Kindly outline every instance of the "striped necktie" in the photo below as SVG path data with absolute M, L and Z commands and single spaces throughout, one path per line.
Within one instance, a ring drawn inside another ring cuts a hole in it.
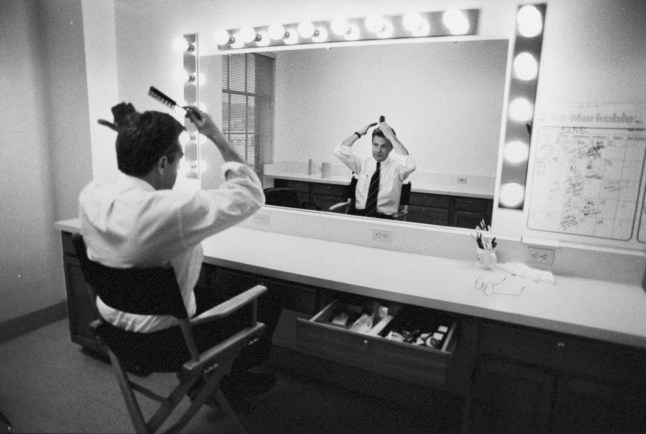
M 370 216 L 376 214 L 377 210 L 377 204 L 379 187 L 380 179 L 380 162 L 377 162 L 376 170 L 371 178 L 365 209 L 365 215 Z

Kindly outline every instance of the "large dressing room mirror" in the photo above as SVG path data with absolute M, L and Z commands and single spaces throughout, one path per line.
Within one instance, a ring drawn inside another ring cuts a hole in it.
M 285 187 L 297 191 L 299 203 L 290 205 L 318 212 L 329 212 L 333 204 L 345 201 L 351 173 L 333 154 L 334 148 L 354 132 L 383 116 L 416 161 L 417 169 L 409 177 L 412 192 L 401 221 L 472 228 L 482 219 L 491 221 L 504 95 L 509 41 L 503 39 L 491 40 L 425 41 L 394 40 L 387 43 L 341 44 L 324 48 L 308 45 L 293 49 L 200 56 L 200 103 L 221 122 L 225 133 L 261 176 L 264 187 Z M 354 152 L 371 153 L 371 132 L 353 144 Z

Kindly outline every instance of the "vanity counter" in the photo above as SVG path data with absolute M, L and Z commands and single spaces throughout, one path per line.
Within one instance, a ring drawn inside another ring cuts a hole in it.
M 203 242 L 205 262 L 215 265 L 314 286 L 477 317 L 610 342 L 646 349 L 646 293 L 640 286 L 556 275 L 554 284 L 536 283 L 524 278 L 510 275 L 501 269 L 487 270 L 478 268 L 477 263 L 333 242 L 239 227 L 235 227 L 211 237 Z M 493 295 L 488 295 L 474 286 L 480 276 L 486 282 L 498 283 Z M 55 223 L 56 229 L 68 232 L 78 232 L 78 219 Z
M 469 176 L 460 177 L 455 175 L 420 172 L 415 171 L 408 179 L 412 184 L 411 191 L 415 193 L 433 194 L 492 199 L 494 195 L 495 177 Z M 333 165 L 329 177 L 323 178 L 319 170 L 308 176 L 306 165 L 297 163 L 275 163 L 264 165 L 264 176 L 267 178 L 327 184 L 345 185 L 349 184 L 351 174 L 344 166 Z

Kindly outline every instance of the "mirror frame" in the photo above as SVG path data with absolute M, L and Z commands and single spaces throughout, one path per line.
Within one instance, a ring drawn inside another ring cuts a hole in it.
M 529 162 L 529 151 L 531 143 L 535 101 L 540 68 L 540 57 L 546 17 L 546 2 L 517 5 L 514 35 L 513 39 L 510 38 L 501 129 L 494 201 L 491 226 L 495 225 L 496 209 L 503 208 L 522 212 L 526 199 L 525 187 Z M 439 35 L 419 37 L 399 34 L 389 38 L 361 38 L 353 41 L 339 40 L 317 44 L 319 47 L 354 44 L 361 45 L 388 43 L 394 39 L 408 38 L 414 41 L 425 40 L 439 40 L 444 41 L 457 40 L 464 41 L 472 39 L 493 39 L 478 36 L 478 25 L 479 9 L 469 9 L 469 13 L 475 13 L 476 24 L 466 36 L 453 36 Z M 519 78 L 518 74 L 513 71 L 515 58 L 522 52 L 530 52 L 537 61 L 536 76 L 528 80 Z M 256 46 L 248 48 L 240 47 L 226 47 L 217 54 L 226 54 L 301 49 L 303 44 L 288 45 L 282 41 L 279 45 L 271 45 L 266 47 Z M 541 26 L 536 34 L 526 35 L 522 30 L 522 13 L 532 8 L 538 11 Z M 527 155 L 522 161 L 511 161 L 503 157 L 507 146 L 512 142 L 516 142 L 520 139 L 526 141 Z M 525 98 L 529 103 L 529 118 L 519 120 L 510 115 L 510 107 L 516 98 Z M 188 78 L 191 84 L 198 89 L 200 84 L 198 60 L 196 73 Z M 186 50 L 198 59 L 197 38 L 193 44 Z M 500 200 L 510 191 L 521 198 L 515 201 Z M 255 28 L 257 38 L 261 31 L 267 31 L 269 26 Z M 288 26 L 294 32 L 297 28 L 296 23 Z M 429 15 L 446 13 L 445 11 L 425 13 Z M 199 90 L 194 93 L 199 104 Z M 359 23 L 363 22 L 362 19 L 353 19 Z M 196 147 L 200 147 L 196 139 Z M 197 155 L 201 155 L 198 148 Z M 185 96 L 187 91 L 185 86 Z

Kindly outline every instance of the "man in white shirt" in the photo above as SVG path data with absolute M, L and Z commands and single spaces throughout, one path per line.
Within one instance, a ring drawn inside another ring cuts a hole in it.
M 416 163 L 405 147 L 398 139 L 394 131 L 387 123 L 383 122 L 369 124 L 351 135 L 335 148 L 334 155 L 351 170 L 357 178 L 357 183 L 355 193 L 355 209 L 353 214 L 390 219 L 398 212 L 400 201 L 402 185 L 406 179 L 416 168 Z M 379 126 L 372 131 L 372 155 L 353 152 L 352 147 L 359 138 L 367 134 L 368 130 L 377 125 Z M 394 149 L 397 155 L 396 157 L 390 155 Z
M 114 182 L 102 184 L 92 182 L 84 188 L 79 197 L 79 218 L 90 259 L 115 268 L 173 266 L 188 314 L 192 316 L 213 306 L 218 301 L 218 288 L 207 288 L 207 293 L 201 295 L 194 290 L 199 277 L 203 256 L 201 241 L 246 219 L 265 203 L 262 186 L 255 172 L 249 168 L 207 114 L 194 107 L 189 108 L 187 116 L 196 126 L 198 130 L 215 144 L 225 162 L 221 168 L 226 181 L 217 189 L 189 192 L 172 190 L 183 153 L 178 137 L 185 128 L 170 115 L 158 112 L 137 113 L 132 105 L 123 103 L 114 107 L 115 124 L 109 125 L 117 131 L 116 147 L 119 176 Z M 174 317 L 138 315 L 115 310 L 97 298 L 97 307 L 103 319 L 120 328 L 141 333 L 133 358 L 154 354 L 165 366 L 185 362 L 189 357 Z M 255 374 L 247 371 L 260 362 L 259 358 L 268 357 L 272 329 L 270 325 L 261 355 L 243 351 L 235 362 L 231 372 L 222 383 L 223 391 L 245 397 L 265 392 L 275 384 L 275 377 L 268 374 Z M 227 329 L 234 324 L 204 324 L 194 331 L 198 347 L 207 348 L 232 333 Z M 270 321 L 277 322 L 280 309 L 269 305 Z M 263 298 L 259 302 L 259 317 L 262 321 Z

